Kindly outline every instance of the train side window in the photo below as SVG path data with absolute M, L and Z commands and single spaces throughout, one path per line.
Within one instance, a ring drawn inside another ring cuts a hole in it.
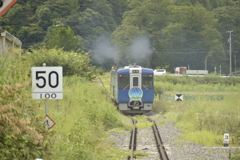
M 120 76 L 119 77 L 119 89 L 129 89 L 129 75 L 124 75 L 124 74 Z
M 148 74 L 143 74 L 142 77 L 142 86 L 143 84 L 142 88 L 145 89 L 152 89 L 153 87 L 153 76 L 151 76 Z

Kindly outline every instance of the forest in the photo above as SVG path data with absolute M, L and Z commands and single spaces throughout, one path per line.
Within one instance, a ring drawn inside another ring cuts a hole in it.
M 215 71 L 224 74 L 229 74 L 230 63 L 233 71 L 240 70 L 240 38 L 239 34 L 240 30 L 240 0 L 100 0 L 28 0 L 18 0 L 4 15 L 0 17 L 0 27 L 13 35 L 22 41 L 23 55 L 35 49 L 45 48 L 50 49 L 55 48 L 76 52 L 80 54 L 86 54 L 90 57 L 92 65 L 109 70 L 114 63 L 120 66 L 136 63 L 145 67 L 154 68 L 164 68 L 169 72 L 173 72 L 174 67 L 183 66 L 187 66 L 191 69 L 207 69 L 210 73 Z

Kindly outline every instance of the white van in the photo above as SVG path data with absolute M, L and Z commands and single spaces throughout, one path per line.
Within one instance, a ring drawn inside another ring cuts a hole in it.
M 166 70 L 164 69 L 155 69 L 154 71 L 154 75 L 158 76 L 159 75 L 165 75 L 166 74 Z

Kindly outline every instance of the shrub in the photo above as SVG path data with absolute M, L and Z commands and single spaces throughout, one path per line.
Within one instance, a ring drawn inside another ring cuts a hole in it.
M 7 54 L 6 56 L 1 58 L 0 61 L 1 68 L 0 71 L 0 133 L 0 159 L 3 160 L 22 159 L 27 160 L 34 159 L 39 157 L 48 159 L 50 155 L 50 149 L 49 144 L 52 142 L 50 138 L 50 134 L 47 128 L 43 127 L 41 123 L 43 117 L 40 118 L 36 113 L 37 107 L 31 103 L 31 95 L 28 91 L 29 89 L 30 79 L 27 74 L 29 71 L 26 64 L 20 59 L 21 57 L 15 55 Z
M 90 61 L 89 59 L 86 55 L 82 55 L 78 53 L 72 52 L 68 52 L 64 51 L 61 49 L 47 49 L 43 48 L 41 49 L 32 51 L 32 54 L 29 55 L 28 58 L 31 63 L 31 66 L 42 66 L 44 62 L 48 66 L 62 66 L 63 68 L 63 75 L 65 76 L 78 75 L 87 79 L 87 80 L 91 80 L 95 78 L 97 74 L 96 71 L 95 67 L 90 65 Z
M 7 54 L 3 57 L 0 57 L 0 84 L 2 85 L 7 84 L 9 85 L 19 83 L 25 84 L 29 82 L 29 78 L 30 78 L 28 74 L 29 73 L 29 69 L 28 64 L 23 61 L 21 56 L 17 55 L 13 53 L 5 53 Z
M 39 158 L 39 157 L 48 159 L 50 155 L 50 147 L 49 145 L 51 142 L 50 136 L 48 132 L 48 129 L 43 127 L 39 122 L 41 121 L 40 117 L 36 116 L 33 111 L 33 106 L 24 106 L 25 108 L 24 112 L 22 112 L 23 108 L 15 105 L 4 105 L 0 107 L 0 159 L 4 160 L 19 159 L 26 159 L 24 160 Z

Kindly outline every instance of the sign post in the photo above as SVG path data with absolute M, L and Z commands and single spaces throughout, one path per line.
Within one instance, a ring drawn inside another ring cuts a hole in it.
M 175 97 L 175 101 L 183 101 L 183 95 L 181 94 L 176 94 Z
M 224 147 L 228 147 L 229 143 L 229 133 L 224 133 Z
M 48 99 L 45 99 L 45 114 L 48 115 Z M 43 63 L 43 67 L 46 67 L 46 63 Z
M 35 99 L 61 99 L 63 98 L 62 89 L 62 67 L 32 67 L 32 98 Z
M 43 67 L 33 67 L 31 68 L 32 72 L 32 98 L 35 99 L 44 99 L 46 100 L 45 105 L 45 111 L 46 115 L 45 120 L 43 124 L 49 126 L 49 128 L 52 128 L 55 124 L 55 123 L 48 115 L 48 99 L 57 99 L 55 100 L 63 99 L 62 88 L 62 81 L 63 71 L 61 66 L 53 67 L 46 67 L 46 65 L 44 62 Z
M 18 1 L 16 0 L 0 0 L 0 16 L 1 16 L 13 5 Z
M 51 128 L 56 124 L 47 114 L 44 119 L 44 120 L 43 124 L 49 126 L 47 127 Z

